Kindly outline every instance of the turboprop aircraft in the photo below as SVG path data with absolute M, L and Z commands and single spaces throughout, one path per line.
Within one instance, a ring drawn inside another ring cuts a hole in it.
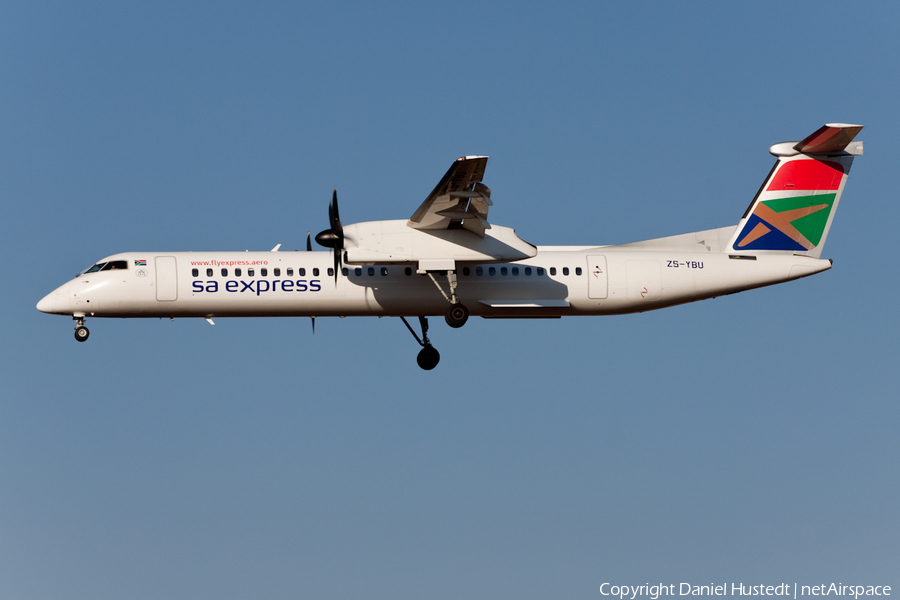
M 105 257 L 42 299 L 36 306 L 42 312 L 74 317 L 76 340 L 87 341 L 86 317 L 149 318 L 204 318 L 212 325 L 214 317 L 313 317 L 334 316 L 395 316 L 401 319 L 422 348 L 416 360 L 422 369 L 432 370 L 441 358 L 429 340 L 427 317 L 444 315 L 449 327 L 463 327 L 470 315 L 492 318 L 558 318 L 563 316 L 624 314 L 652 310 L 797 279 L 829 269 L 833 263 L 820 257 L 854 158 L 863 154 L 863 143 L 852 141 L 863 126 L 829 123 L 801 141 L 776 144 L 769 149 L 778 160 L 737 225 L 621 245 L 535 246 L 519 238 L 513 229 L 488 223 L 492 192 L 482 182 L 488 157 L 467 156 L 457 159 L 410 219 L 341 224 L 336 189 L 329 206 L 330 227 L 314 237 L 328 251 L 312 251 L 309 233 L 305 252 L 278 252 L 280 244 L 268 252 L 127 252 Z M 419 317 L 421 338 L 405 317 Z

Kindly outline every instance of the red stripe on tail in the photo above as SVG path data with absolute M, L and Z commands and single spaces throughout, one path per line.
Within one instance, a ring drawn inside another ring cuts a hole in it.
M 839 188 L 844 171 L 842 166 L 838 163 L 830 161 L 808 160 L 792 160 L 784 163 L 774 176 L 766 191 L 798 190 L 833 191 Z

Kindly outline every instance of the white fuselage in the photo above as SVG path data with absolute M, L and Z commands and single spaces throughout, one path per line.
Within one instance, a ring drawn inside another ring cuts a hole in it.
M 831 262 L 820 258 L 853 158 L 862 154 L 862 143 L 852 141 L 863 126 L 836 123 L 827 124 L 802 141 L 771 146 L 776 163 L 737 225 L 612 246 L 535 246 L 518 237 L 514 229 L 488 222 L 492 191 L 482 182 L 487 156 L 463 156 L 454 161 L 448 171 L 408 220 L 381 220 L 341 225 L 336 188 L 328 207 L 328 227 L 314 237 L 327 251 L 312 252 L 310 235 L 306 252 L 271 252 L 132 252 L 106 257 L 38 302 L 41 312 L 74 316 L 76 341 L 88 340 L 87 317 L 202 317 L 213 323 L 213 317 L 313 317 L 334 316 L 400 316 L 421 347 L 416 363 L 424 370 L 433 370 L 441 357 L 428 338 L 428 316 L 443 315 L 450 328 L 461 328 L 471 315 L 487 318 L 550 318 L 643 312 L 792 280 L 830 269 Z M 421 338 L 405 319 L 419 316 Z
M 416 265 L 392 264 L 344 265 L 345 272 L 329 275 L 334 259 L 331 251 L 305 252 L 129 252 L 108 257 L 100 262 L 123 261 L 128 268 L 81 274 L 45 297 L 37 306 L 43 312 L 81 317 L 209 317 L 294 316 L 442 316 L 449 304 L 429 276 L 416 273 Z M 785 254 L 731 255 L 721 252 L 697 252 L 635 249 L 624 246 L 540 247 L 534 257 L 510 263 L 457 263 L 459 299 L 474 316 L 501 318 L 618 314 L 646 311 L 782 282 L 829 269 L 831 261 Z M 434 272 L 435 279 L 447 289 L 447 278 Z

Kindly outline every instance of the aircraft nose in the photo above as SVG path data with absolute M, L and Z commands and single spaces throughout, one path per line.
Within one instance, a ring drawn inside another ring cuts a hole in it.
M 38 302 L 36 306 L 38 310 L 44 313 L 52 313 L 55 303 L 56 305 L 55 298 L 56 294 L 53 292 L 44 297 Z
M 50 314 L 58 314 L 63 311 L 62 302 L 63 296 L 58 288 L 40 300 L 36 306 L 39 311 Z

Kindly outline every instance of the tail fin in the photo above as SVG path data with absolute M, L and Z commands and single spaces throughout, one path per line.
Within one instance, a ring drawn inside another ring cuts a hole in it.
M 727 247 L 729 251 L 770 252 L 799 254 L 819 258 L 846 182 L 853 159 L 863 153 L 862 142 L 852 142 L 863 126 L 843 124 L 827 124 L 801 142 L 786 142 L 773 145 L 769 150 L 778 160 L 735 230 L 735 234 Z

